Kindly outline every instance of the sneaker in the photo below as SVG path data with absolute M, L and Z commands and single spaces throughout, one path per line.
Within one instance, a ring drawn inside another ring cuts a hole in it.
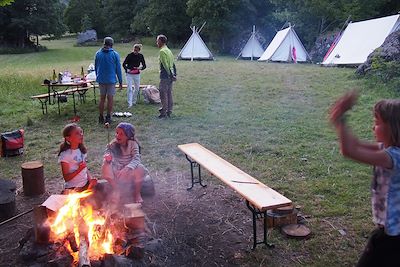
M 167 117 L 167 115 L 161 114 L 157 117 L 160 119 L 168 118 Z
M 99 120 L 98 118 L 99 124 L 104 124 L 104 116 L 103 115 L 99 115 Z
M 172 112 L 167 112 L 167 114 L 166 114 L 168 118 L 170 118 L 172 114 Z

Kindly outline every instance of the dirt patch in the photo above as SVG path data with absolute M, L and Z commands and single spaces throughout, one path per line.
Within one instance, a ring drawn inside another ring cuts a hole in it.
M 156 187 L 156 195 L 150 199 L 145 199 L 143 209 L 147 215 L 147 223 L 150 237 L 162 240 L 162 247 L 153 253 L 147 253 L 145 260 L 148 265 L 157 266 L 238 266 L 243 265 L 252 245 L 252 226 L 251 215 L 244 203 L 232 190 L 220 184 L 213 177 L 206 177 L 207 188 L 201 188 L 198 184 L 190 191 L 185 190 L 189 185 L 189 178 L 188 173 L 183 174 L 178 172 L 170 171 L 162 174 L 158 173 L 152 176 Z M 0 266 L 25 266 L 18 259 L 18 242 L 33 224 L 33 214 L 31 213 L 0 227 Z M 36 204 L 41 204 L 49 195 L 61 192 L 62 184 L 56 179 L 48 179 L 46 183 L 46 194 L 36 198 L 28 198 L 23 195 L 20 181 L 17 187 L 21 188 L 17 197 L 17 205 L 18 213 L 28 210 Z M 262 231 L 260 223 L 259 234 Z

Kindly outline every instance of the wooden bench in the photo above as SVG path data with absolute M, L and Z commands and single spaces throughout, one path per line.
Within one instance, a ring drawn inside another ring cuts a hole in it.
M 267 210 L 268 210 L 291 205 L 292 201 L 277 192 L 228 162 L 204 147 L 197 143 L 188 143 L 190 144 L 178 145 L 178 147 L 185 155 L 190 164 L 192 185 L 188 190 L 192 189 L 195 183 L 197 183 L 204 187 L 207 186 L 202 184 L 200 167 L 200 165 L 241 195 L 246 201 L 246 205 L 252 213 L 253 221 L 253 249 L 255 249 L 258 244 L 264 244 L 271 248 L 274 245 L 267 243 Z M 263 241 L 257 241 L 256 220 L 259 216 L 264 219 L 264 230 Z M 197 181 L 194 177 L 194 168 L 198 167 L 198 174 Z
M 93 85 L 89 85 L 91 86 L 79 87 L 57 91 L 52 91 L 54 92 L 50 94 L 53 95 L 53 99 L 57 99 L 58 111 L 59 115 L 60 113 L 60 96 L 63 96 L 72 95 L 73 99 L 74 111 L 75 116 L 76 114 L 76 106 L 75 95 L 77 92 L 82 103 L 83 102 L 85 101 L 85 95 L 88 90 L 95 87 Z M 47 104 L 50 100 L 49 99 L 49 93 L 44 93 L 46 94 L 42 94 L 31 96 L 32 99 L 36 99 L 40 101 L 43 115 L 48 113 L 47 108 Z

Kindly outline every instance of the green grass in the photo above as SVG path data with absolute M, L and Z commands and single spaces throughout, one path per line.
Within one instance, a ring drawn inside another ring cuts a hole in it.
M 359 103 L 351 114 L 350 123 L 358 136 L 371 140 L 372 106 L 378 99 L 400 97 L 382 85 L 372 85 L 354 77 L 354 69 L 330 68 L 301 64 L 293 65 L 237 61 L 229 57 L 218 57 L 216 61 L 191 62 L 181 61 L 177 63 L 179 79 L 174 88 L 175 106 L 173 120 L 162 121 L 156 120 L 157 106 L 139 104 L 134 110 L 134 116 L 128 120 L 136 126 L 143 148 L 143 160 L 151 171 L 162 171 L 169 169 L 178 172 L 187 172 L 187 164 L 177 148 L 178 143 L 199 142 L 232 163 L 283 194 L 302 207 L 313 233 L 313 238 L 306 241 L 285 240 L 273 233 L 275 241 L 292 260 L 285 259 L 295 265 L 318 266 L 353 266 L 362 250 L 369 232 L 373 228 L 370 209 L 369 186 L 372 168 L 343 159 L 340 155 L 334 132 L 327 122 L 327 110 L 336 98 L 344 92 L 354 88 L 360 91 Z M 53 41 L 41 41 L 50 50 L 42 53 L 15 55 L 0 55 L 0 88 L 2 96 L 0 100 L 0 132 L 24 127 L 26 134 L 26 153 L 21 157 L 0 159 L 0 178 L 20 179 L 20 163 L 29 160 L 42 160 L 45 164 L 45 175 L 47 179 L 59 179 L 61 184 L 61 176 L 56 156 L 61 137 L 61 130 L 73 113 L 71 101 L 61 106 L 61 115 L 57 114 L 56 106 L 50 106 L 48 116 L 42 116 L 39 102 L 30 99 L 31 95 L 45 92 L 46 88 L 39 86 L 43 79 L 51 77 L 53 68 L 58 72 L 66 69 L 79 74 L 82 66 L 86 68 L 93 60 L 97 47 L 74 47 L 72 38 Z M 86 103 L 77 106 L 89 151 L 89 168 L 98 175 L 103 149 L 107 141 L 107 131 L 97 124 L 97 106 L 93 104 L 91 92 Z M 157 48 L 146 46 L 142 49 L 149 68 L 142 74 L 142 84 L 158 84 L 158 73 Z M 248 266 L 259 265 L 262 260 L 271 265 L 280 265 L 279 258 L 265 259 L 265 250 L 258 250 L 246 258 Z M 125 93 L 119 92 L 116 97 L 115 110 L 125 110 Z M 130 44 L 116 44 L 115 48 L 123 58 L 132 49 Z M 347 235 L 342 237 L 337 229 L 346 229 Z M 26 126 L 29 117 L 33 122 L 33 126 Z

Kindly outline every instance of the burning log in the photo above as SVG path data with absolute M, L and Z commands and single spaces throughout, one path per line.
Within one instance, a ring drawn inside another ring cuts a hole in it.
M 66 239 L 67 239 L 70 245 L 70 247 L 73 252 L 77 252 L 79 248 L 77 243 L 76 241 L 75 234 L 72 232 L 68 234 Z
M 79 248 L 79 267 L 89 267 L 91 266 L 89 256 L 89 243 L 87 239 L 86 235 L 81 234 L 79 240 L 80 241 Z

